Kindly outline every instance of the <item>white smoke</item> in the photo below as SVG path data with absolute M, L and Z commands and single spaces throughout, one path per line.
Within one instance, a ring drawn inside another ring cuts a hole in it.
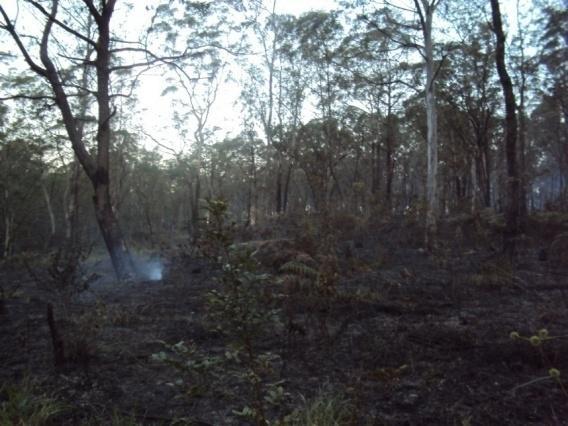
M 164 265 L 161 259 L 155 256 L 148 257 L 142 255 L 138 255 L 134 257 L 134 262 L 139 275 L 142 279 L 150 281 L 159 281 L 163 279 Z

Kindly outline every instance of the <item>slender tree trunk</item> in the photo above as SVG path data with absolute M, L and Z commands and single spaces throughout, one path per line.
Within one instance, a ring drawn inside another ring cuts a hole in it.
M 427 170 L 427 197 L 428 203 L 426 223 L 427 245 L 433 245 L 437 227 L 437 222 L 439 206 L 438 185 L 438 148 L 437 125 L 437 114 L 435 92 L 435 85 L 432 38 L 431 30 L 432 26 L 432 13 L 427 13 L 427 24 L 429 29 L 426 33 L 426 55 L 427 59 L 426 66 L 427 81 L 426 102 L 428 138 Z
M 79 242 L 79 206 L 80 184 L 80 165 L 75 155 L 75 157 L 72 166 L 71 174 L 66 192 L 66 197 L 64 208 L 66 223 L 66 240 L 71 247 L 75 247 Z
M 484 178 L 484 203 L 487 208 L 491 207 L 491 162 L 489 142 L 488 144 L 487 140 L 484 144 L 483 156 Z
M 385 192 L 386 210 L 388 215 L 391 215 L 392 205 L 392 187 L 394 176 L 394 151 L 397 126 L 396 120 L 392 112 L 392 86 L 390 83 L 387 88 L 387 106 L 386 129 L 385 146 L 386 150 L 385 157 L 386 183 Z
M 519 233 L 519 180 L 517 164 L 517 126 L 516 105 L 512 82 L 506 68 L 505 61 L 505 35 L 503 29 L 501 14 L 498 0 L 491 0 L 493 28 L 496 38 L 496 65 L 503 91 L 505 100 L 506 117 L 505 121 L 506 127 L 505 147 L 507 170 L 507 205 L 505 214 L 506 218 L 506 227 L 504 235 L 504 251 L 512 256 L 515 251 L 514 237 Z
M 389 113 L 387 117 L 386 136 L 386 152 L 385 156 L 386 174 L 385 203 L 386 201 L 387 212 L 390 216 L 392 205 L 392 188 L 394 176 L 394 145 L 395 131 L 393 119 L 389 111 Z M 389 105 L 389 109 L 390 111 L 390 103 Z
M 382 168 L 380 162 L 381 162 L 380 149 L 380 144 L 377 140 L 376 142 L 372 144 L 372 162 L 373 160 L 372 169 L 372 179 L 371 190 L 375 204 L 378 201 L 380 192 L 381 182 L 381 176 Z
M 278 156 L 278 162 L 276 180 L 276 189 L 275 193 L 276 199 L 276 213 L 279 214 L 282 212 L 283 208 L 282 198 L 283 198 L 282 167 L 282 163 L 279 153 Z
M 199 240 L 200 236 L 200 211 L 199 206 L 201 195 L 201 181 L 200 172 L 198 168 L 194 173 L 193 184 L 189 183 L 189 189 L 190 217 L 190 224 L 191 239 L 194 244 Z
M 247 212 L 247 226 L 256 224 L 257 220 L 256 216 L 258 208 L 257 174 L 256 165 L 256 152 L 254 142 L 254 138 L 250 132 L 249 137 L 249 157 L 248 180 Z
M 13 224 L 13 219 L 9 212 L 6 212 L 4 219 L 4 233 L 3 254 L 3 258 L 7 258 L 11 256 L 12 252 L 13 240 L 13 230 L 12 232 Z
M 45 181 L 46 175 L 47 174 L 43 174 L 40 183 L 45 202 L 50 224 L 50 235 L 46 245 L 50 248 L 54 242 L 56 234 L 56 222 L 52 204 L 51 201 L 51 197 Z
M 290 186 L 292 171 L 293 167 L 292 164 L 288 164 L 285 181 L 284 183 L 283 202 L 283 212 L 286 213 L 288 209 L 288 202 Z
M 519 113 L 519 163 L 520 169 L 519 173 L 520 177 L 519 200 L 519 213 L 520 217 L 519 219 L 521 226 L 524 226 L 528 216 L 527 193 L 528 180 L 527 175 L 526 140 L 526 127 L 525 104 L 525 82 L 524 84 L 525 77 L 523 74 L 522 78 L 520 98 Z

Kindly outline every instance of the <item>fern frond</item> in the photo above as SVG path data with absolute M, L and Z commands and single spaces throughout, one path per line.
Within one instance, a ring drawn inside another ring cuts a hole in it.
M 288 262 L 281 266 L 280 272 L 292 275 L 308 278 L 316 280 L 319 276 L 319 272 L 315 269 L 295 260 L 293 260 Z

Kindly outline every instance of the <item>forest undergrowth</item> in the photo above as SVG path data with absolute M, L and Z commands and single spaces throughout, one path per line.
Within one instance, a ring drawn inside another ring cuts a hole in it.
M 207 225 L 197 246 L 163 247 L 164 276 L 158 280 L 133 279 L 115 282 L 108 261 L 89 262 L 86 251 L 58 251 L 51 257 L 22 257 L 2 264 L 0 312 L 0 425 L 133 424 L 380 425 L 426 424 L 471 425 L 567 424 L 568 415 L 568 277 L 566 222 L 544 215 L 534 219 L 529 232 L 517 240 L 517 254 L 512 261 L 494 246 L 497 218 L 461 218 L 441 223 L 437 248 L 431 253 L 421 248 L 422 230 L 412 219 L 372 223 L 353 216 L 282 218 L 261 227 L 241 229 L 227 220 L 224 202 L 210 202 Z

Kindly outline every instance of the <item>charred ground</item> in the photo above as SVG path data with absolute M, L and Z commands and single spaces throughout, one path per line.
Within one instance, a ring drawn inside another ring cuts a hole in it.
M 276 224 L 239 234 L 243 247 L 252 249 L 265 285 L 259 297 L 279 314 L 279 319 L 254 334 L 254 351 L 272 356 L 258 376 L 263 385 L 277 382 L 277 387 L 264 387 L 259 399 L 250 381 L 238 379 L 238 363 L 223 365 L 185 373 L 155 358 L 161 352 L 171 354 L 167 346 L 183 341 L 193 352 L 185 360 L 219 360 L 233 349 L 229 338 L 211 323 L 207 294 L 219 288 L 223 273 L 214 264 L 183 247 L 169 248 L 161 254 L 168 265 L 163 280 L 115 282 L 105 261 L 96 265 L 98 276 L 87 291 L 73 295 L 68 305 L 75 322 L 77 347 L 68 347 L 65 365 L 55 369 L 46 306 L 54 295 L 36 285 L 47 267 L 34 262 L 35 280 L 20 263 L 4 263 L 1 275 L 4 297 L 0 326 L 0 380 L 4 385 L 0 399 L 6 413 L 17 389 L 28 396 L 28 410 L 34 411 L 34 401 L 57 400 L 61 406 L 47 424 L 254 424 L 254 415 L 247 420 L 244 408 L 254 409 L 257 399 L 265 400 L 264 416 L 274 422 L 288 417 L 289 424 L 300 424 L 309 410 L 328 404 L 339 424 L 444 424 L 471 425 L 568 424 L 568 402 L 566 378 L 568 371 L 568 275 L 565 221 L 536 218 L 527 234 L 517 242 L 518 253 L 512 265 L 500 252 L 488 219 L 460 220 L 443 224 L 438 249 L 432 254 L 420 249 L 422 229 L 408 221 L 371 224 L 342 218 L 324 228 L 304 220 Z M 334 278 L 324 293 L 310 290 L 310 270 Z M 550 368 L 560 371 L 559 381 L 550 376 Z M 304 274 L 289 265 L 304 265 Z M 511 339 L 510 334 L 516 331 L 521 338 Z M 177 379 L 185 379 L 182 387 L 176 385 Z

